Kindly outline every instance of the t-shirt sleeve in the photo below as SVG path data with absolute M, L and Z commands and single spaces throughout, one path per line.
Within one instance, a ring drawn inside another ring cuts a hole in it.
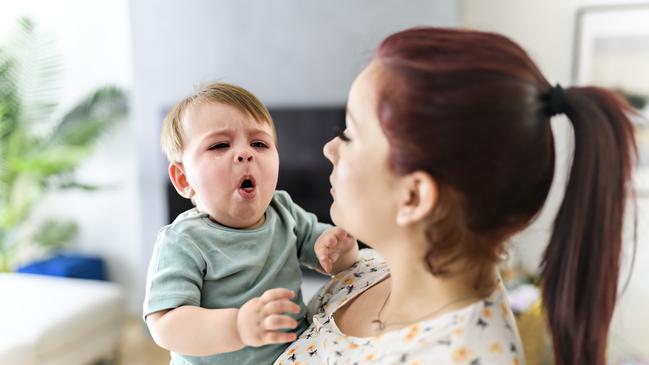
M 320 265 L 314 251 L 314 246 L 317 239 L 324 231 L 332 226 L 328 224 L 319 222 L 314 214 L 306 211 L 294 202 L 287 193 L 283 191 L 276 192 L 277 199 L 281 201 L 290 211 L 296 223 L 294 228 L 297 239 L 296 243 L 299 262 L 310 268 L 315 269 Z
M 159 234 L 149 266 L 147 277 L 146 292 L 143 307 L 143 318 L 152 313 L 163 310 L 176 308 L 183 305 L 201 305 L 201 290 L 203 283 L 203 273 L 207 265 L 199 250 L 188 236 L 178 234 L 171 229 L 163 229 Z

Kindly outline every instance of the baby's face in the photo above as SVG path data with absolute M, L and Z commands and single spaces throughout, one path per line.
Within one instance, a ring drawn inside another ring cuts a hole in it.
M 198 209 L 202 212 L 208 213 L 212 219 L 223 225 L 235 228 L 251 228 L 263 223 L 264 213 L 271 200 L 277 184 L 279 165 L 278 153 L 270 125 L 258 123 L 250 116 L 229 105 L 211 102 L 202 102 L 188 109 L 183 118 L 183 139 L 185 147 L 182 162 L 187 180 L 194 193 L 193 198 Z

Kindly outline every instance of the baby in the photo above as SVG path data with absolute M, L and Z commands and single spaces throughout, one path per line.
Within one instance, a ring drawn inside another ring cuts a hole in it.
M 279 160 L 273 123 L 267 110 L 253 94 L 239 87 L 223 83 L 212 83 L 177 104 L 166 117 L 163 128 L 161 144 L 170 162 L 168 170 L 171 182 L 180 195 L 192 201 L 195 207 L 179 215 L 170 225 L 163 227 L 159 233 L 149 267 L 143 315 L 154 340 L 160 346 L 171 351 L 171 364 L 271 364 L 307 326 L 306 311 L 300 290 L 301 274 L 299 263 L 333 274 L 348 268 L 356 261 L 358 250 L 356 240 L 340 229 L 317 222 L 316 217 L 297 206 L 286 192 L 275 190 L 278 178 Z

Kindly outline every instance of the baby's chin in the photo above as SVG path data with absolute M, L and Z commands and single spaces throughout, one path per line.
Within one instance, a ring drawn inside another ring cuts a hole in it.
M 260 209 L 260 211 L 248 209 L 244 209 L 236 212 L 231 212 L 228 214 L 213 214 L 209 213 L 210 219 L 219 224 L 226 227 L 236 229 L 252 229 L 261 226 L 265 220 L 265 209 Z
M 240 229 L 252 229 L 262 226 L 265 221 L 265 215 L 263 212 L 260 217 L 259 217 L 253 221 L 247 222 L 244 223 Z

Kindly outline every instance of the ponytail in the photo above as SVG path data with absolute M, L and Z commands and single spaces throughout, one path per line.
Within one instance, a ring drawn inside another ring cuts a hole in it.
M 608 330 L 616 301 L 622 239 L 622 231 L 626 200 L 631 190 L 631 173 L 636 151 L 632 125 L 628 116 L 633 110 L 621 99 L 602 89 L 591 87 L 566 89 L 563 96 L 564 111 L 574 127 L 574 159 L 564 198 L 555 220 L 552 234 L 541 265 L 543 296 L 554 344 L 556 365 L 604 365 Z

